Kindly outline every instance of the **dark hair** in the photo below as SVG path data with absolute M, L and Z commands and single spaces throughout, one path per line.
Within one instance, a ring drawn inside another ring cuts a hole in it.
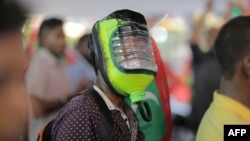
M 107 18 L 114 18 L 121 19 L 127 21 L 131 21 L 146 25 L 147 23 L 143 15 L 140 13 L 133 11 L 132 11 L 128 9 L 122 9 L 124 10 L 119 10 L 115 11 L 106 17 Z
M 58 26 L 62 26 L 63 25 L 63 21 L 61 19 L 53 18 L 49 18 L 51 19 L 44 20 L 41 25 L 39 31 L 38 35 L 39 33 L 39 38 L 40 40 L 43 36 L 46 30 L 47 31 L 51 30 Z
M 80 49 L 82 46 L 81 46 L 82 43 L 86 42 L 87 44 L 88 45 L 88 42 L 91 35 L 91 34 L 86 34 L 84 35 L 79 40 L 77 44 L 76 49 Z M 87 46 L 88 47 L 88 46 Z
M 222 71 L 222 75 L 227 79 L 232 79 L 235 73 L 236 68 L 237 64 L 242 58 L 247 53 L 250 51 L 250 16 L 241 16 L 231 20 L 226 24 L 223 26 L 219 33 L 215 42 L 214 49 L 215 54 L 220 64 Z
M 13 0 L 0 0 L 0 21 L 1 19 L 0 26 L 0 33 L 5 32 L 11 30 L 13 30 L 13 28 L 17 28 L 21 27 L 24 22 L 25 22 L 26 18 L 27 10 L 23 7 L 17 2 Z

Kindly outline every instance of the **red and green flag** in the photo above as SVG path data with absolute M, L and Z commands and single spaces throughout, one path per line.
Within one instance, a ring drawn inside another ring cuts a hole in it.
M 137 117 L 139 121 L 140 127 L 145 136 L 145 140 L 148 141 L 170 141 L 171 136 L 172 132 L 172 125 L 170 108 L 169 93 L 166 75 L 163 62 L 156 44 L 154 40 L 152 38 L 152 43 L 158 69 L 158 72 L 155 79 L 149 86 L 146 90 L 146 93 L 147 101 L 150 106 L 152 114 L 152 119 L 150 122 L 146 122 L 141 116 L 136 106 L 132 106 L 133 111 L 134 110 Z M 130 105 L 132 104 L 127 100 Z

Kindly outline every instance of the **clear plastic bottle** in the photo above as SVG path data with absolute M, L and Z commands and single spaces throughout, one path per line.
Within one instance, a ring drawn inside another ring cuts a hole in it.
M 140 32 L 132 27 L 133 26 L 122 26 L 124 27 L 120 27 L 114 38 L 112 39 L 113 51 L 115 56 L 116 62 L 119 65 L 124 69 L 128 70 L 145 69 L 143 70 L 157 71 L 157 67 L 156 65 L 152 47 L 149 36 L 147 33 Z

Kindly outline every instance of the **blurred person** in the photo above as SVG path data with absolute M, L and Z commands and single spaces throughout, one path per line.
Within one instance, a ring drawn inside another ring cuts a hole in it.
M 216 18 L 216 16 L 211 16 L 213 15 L 212 13 L 214 2 L 213 0 L 207 0 L 206 7 L 205 11 L 204 11 L 198 19 L 197 21 L 194 21 L 194 25 L 190 40 L 191 47 L 193 54 L 193 63 L 194 67 L 196 67 L 200 66 L 203 62 L 204 60 L 209 59 L 213 56 L 212 52 L 212 48 L 214 43 L 214 41 L 220 28 L 223 23 L 220 18 Z M 206 42 L 205 44 L 207 45 L 203 45 L 202 40 L 203 37 L 205 37 Z M 208 36 L 206 36 L 201 32 L 206 32 L 206 35 Z
M 86 88 L 89 84 L 94 83 L 96 79 L 96 74 L 92 65 L 92 61 L 88 47 L 88 40 L 91 35 L 92 34 L 87 34 L 80 38 L 76 47 L 76 49 L 74 49 L 68 50 L 68 52 L 69 56 L 73 56 L 70 58 L 75 58 L 70 60 L 72 60 L 68 65 L 68 73 L 72 80 L 72 83 L 73 87 L 77 87 L 82 84 L 83 88 L 82 90 Z
M 37 53 L 31 61 L 26 76 L 27 91 L 30 98 L 31 107 L 29 137 L 31 141 L 36 140 L 40 128 L 47 124 L 50 120 L 56 116 L 57 110 L 67 102 L 67 99 L 73 95 L 76 91 L 72 86 L 70 77 L 67 72 L 67 65 L 65 61 L 65 38 L 63 30 L 63 21 L 60 19 L 52 18 L 43 21 L 40 27 L 39 32 L 39 40 L 40 48 Z
M 0 26 L 0 96 L 1 94 L 0 103 L 1 107 L 0 112 L 0 141 L 20 141 L 25 140 L 25 138 L 28 122 L 28 104 L 26 95 L 25 90 L 24 78 L 25 64 L 26 66 L 25 58 L 25 54 L 23 49 L 22 38 L 22 27 L 26 19 L 27 11 L 20 5 L 16 1 L 12 1 L 0 0 L 0 17 L 1 21 Z
M 222 74 L 221 84 L 219 90 L 214 92 L 213 100 L 210 106 L 206 112 L 199 127 L 196 140 L 199 141 L 209 141 L 213 140 L 218 141 L 223 141 L 223 128 L 225 124 L 250 124 L 250 107 L 249 103 L 250 85 L 249 79 L 250 77 L 250 50 L 249 46 L 250 40 L 249 36 L 250 30 L 250 16 L 241 16 L 231 20 L 223 26 L 218 35 L 215 42 L 214 49 L 215 54 L 219 62 Z
M 77 53 L 77 55 L 80 61 L 82 61 L 83 67 L 84 67 L 84 71 L 89 78 L 90 82 L 95 82 L 96 78 L 96 74 L 93 68 L 93 60 L 91 56 L 90 51 L 88 47 L 88 43 L 89 39 L 91 36 L 91 34 L 87 34 L 85 35 L 84 35 L 80 38 L 76 47 Z
M 208 45 L 208 51 L 206 52 L 202 51 L 201 46 L 199 46 L 199 40 L 201 40 L 201 31 L 205 24 L 206 20 L 208 20 L 208 16 L 207 18 L 208 13 L 212 11 L 213 7 L 213 0 L 208 0 L 206 6 L 205 12 L 202 15 L 199 21 L 198 21 L 194 27 L 190 42 L 191 42 L 191 47 L 193 54 L 193 65 L 194 79 L 193 88 L 192 111 L 190 116 L 189 116 L 187 121 L 188 127 L 192 129 L 192 131 L 196 134 L 198 127 L 205 112 L 208 108 L 211 102 L 212 102 L 213 94 L 214 91 L 219 88 L 221 75 L 219 65 L 212 51 L 213 45 L 219 29 L 219 26 L 214 25 L 211 27 L 207 29 L 207 32 L 208 36 L 206 36 L 206 41 Z M 218 22 L 217 20 L 213 23 Z
M 89 64 L 93 64 L 93 61 L 91 57 L 90 52 L 88 48 L 88 41 L 91 36 L 91 34 L 88 34 L 84 35 L 80 38 L 76 47 L 76 49 L 80 54 L 80 55 L 86 59 L 89 63 Z
M 48 133 L 49 139 L 53 141 L 64 140 L 122 140 L 127 141 L 144 140 L 144 134 L 140 131 L 138 121 L 132 109 L 125 103 L 124 98 L 129 96 L 132 104 L 138 104 L 138 108 L 144 120 L 149 121 L 152 119 L 150 109 L 146 101 L 145 90 L 148 85 L 153 81 L 157 68 L 155 62 L 152 46 L 150 42 L 149 34 L 144 16 L 136 12 L 128 10 L 118 10 L 103 19 L 95 23 L 89 43 L 91 51 L 91 55 L 97 75 L 97 79 L 94 85 L 92 85 L 86 90 L 75 97 L 60 111 L 58 115 L 51 123 L 50 130 L 45 129 L 45 131 L 52 131 Z M 137 64 L 134 63 L 136 60 Z M 147 112 L 145 113 L 144 108 Z

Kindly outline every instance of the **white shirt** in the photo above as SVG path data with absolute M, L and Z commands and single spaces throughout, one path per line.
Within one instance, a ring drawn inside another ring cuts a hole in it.
M 72 88 L 71 84 L 71 80 L 68 74 L 67 73 L 67 66 L 66 62 L 60 62 L 50 51 L 45 48 L 41 48 L 32 60 L 28 68 L 26 75 L 26 82 L 27 86 L 26 87 L 28 94 L 30 94 L 34 95 L 40 99 L 46 101 L 55 101 L 62 98 L 62 97 L 66 97 L 70 94 L 74 93 L 74 88 Z
M 45 48 L 41 48 L 37 53 L 34 58 L 33 58 L 31 63 L 26 74 L 26 86 L 27 92 L 29 95 L 33 95 L 40 99 L 44 101 L 53 101 L 62 99 L 66 97 L 70 94 L 74 93 L 74 90 L 71 85 L 71 81 L 69 76 L 68 75 L 66 70 L 67 68 L 66 63 L 62 62 L 59 61 L 50 51 Z M 33 111 L 30 101 L 29 103 L 30 108 L 29 131 L 29 137 L 30 141 L 35 141 L 40 130 L 42 128 L 51 120 L 57 115 L 57 111 L 54 112 L 42 117 L 36 118 L 35 119 L 33 115 Z

